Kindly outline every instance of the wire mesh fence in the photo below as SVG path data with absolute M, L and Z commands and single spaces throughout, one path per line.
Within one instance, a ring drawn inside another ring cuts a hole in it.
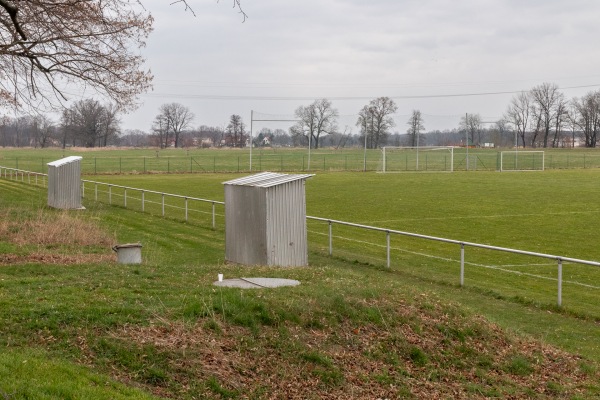
M 380 149 L 345 149 L 340 151 L 316 150 L 309 154 L 306 150 L 292 150 L 254 151 L 251 158 L 248 150 L 189 151 L 190 156 L 176 155 L 165 152 L 152 156 L 149 150 L 142 156 L 125 155 L 120 157 L 84 154 L 81 166 L 83 174 L 120 174 L 182 173 L 259 172 L 265 171 L 280 172 L 319 171 L 382 171 L 383 155 Z M 501 170 L 501 150 L 477 148 L 471 149 L 455 148 L 451 157 L 446 154 L 435 156 L 426 152 L 420 154 L 417 169 L 413 154 L 404 153 L 388 157 L 387 163 L 390 171 L 404 172 L 427 171 L 494 171 Z M 545 156 L 544 169 L 583 169 L 600 168 L 600 151 L 593 149 L 543 149 Z M 42 173 L 46 171 L 47 163 L 57 158 L 29 156 L 11 156 L 10 152 L 2 157 L 0 161 L 4 166 L 16 169 Z M 526 169 L 537 169 L 536 165 L 532 166 L 528 165 Z

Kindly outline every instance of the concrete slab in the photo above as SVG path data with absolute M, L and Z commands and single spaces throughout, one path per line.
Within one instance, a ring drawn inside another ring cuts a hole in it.
M 292 286 L 296 286 L 300 284 L 300 282 L 296 280 L 277 278 L 258 278 L 254 277 L 252 278 L 242 278 L 226 279 L 222 281 L 217 281 L 213 283 L 215 286 L 226 287 L 230 287 L 248 289 L 275 288 L 279 287 Z

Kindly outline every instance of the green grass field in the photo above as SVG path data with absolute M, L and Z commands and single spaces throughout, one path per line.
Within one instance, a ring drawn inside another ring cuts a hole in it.
M 392 236 L 391 269 L 386 269 L 385 234 L 334 225 L 333 257 L 328 256 L 327 224 L 309 220 L 310 269 L 256 268 L 224 265 L 224 209 L 217 204 L 216 230 L 211 229 L 211 204 L 190 204 L 189 221 L 184 223 L 184 203 L 167 200 L 166 217 L 162 217 L 161 198 L 146 194 L 145 214 L 141 212 L 140 194 L 129 189 L 126 209 L 122 189 L 112 188 L 109 206 L 107 188 L 100 185 L 96 202 L 94 185 L 87 183 L 84 201 L 87 210 L 80 216 L 104 227 L 120 242 L 142 241 L 144 265 L 124 266 L 103 262 L 81 261 L 75 266 L 20 261 L 0 267 L 0 317 L 2 345 L 12 350 L 0 361 L 0 383 L 27 359 L 60 364 L 57 375 L 76 373 L 71 361 L 94 368 L 102 375 L 84 376 L 57 394 L 39 382 L 28 387 L 30 398 L 61 398 L 102 382 L 107 391 L 88 398 L 117 398 L 125 389 L 114 381 L 131 382 L 155 394 L 186 398 L 261 398 L 284 389 L 271 380 L 286 382 L 294 395 L 295 380 L 311 382 L 313 392 L 350 396 L 349 387 L 356 387 L 356 398 L 432 395 L 469 398 L 497 397 L 588 398 L 599 395 L 597 380 L 600 345 L 598 294 L 600 290 L 600 268 L 575 264 L 564 264 L 563 308 L 556 308 L 556 262 L 547 260 L 467 248 L 465 288 L 458 288 L 460 250 L 456 245 Z M 463 172 L 452 174 L 317 173 L 306 185 L 308 215 L 448 238 L 590 260 L 600 260 L 594 231 L 600 221 L 599 190 L 600 170 L 588 169 L 529 173 Z M 223 182 L 241 174 L 89 175 L 90 180 L 208 199 L 223 201 Z M 565 361 L 585 382 L 550 374 L 544 379 L 538 365 L 550 364 L 551 354 L 533 344 L 534 352 L 508 351 L 503 342 L 534 339 L 584 357 L 574 364 Z M 212 289 L 210 284 L 219 272 L 231 277 L 252 274 L 300 279 L 303 283 L 299 288 L 264 292 Z M 45 190 L 28 183 L 24 181 L 0 180 L 1 209 L 33 214 L 45 204 Z M 32 252 L 78 252 L 73 246 L 33 245 L 22 246 L 0 239 L 0 254 L 26 255 Z M 24 377 L 0 388 L 2 394 L 26 399 Z M 511 339 L 499 338 L 493 328 L 479 324 L 476 314 L 512 333 Z M 289 367 L 278 374 L 258 360 L 268 356 Z M 338 349 L 362 349 L 353 369 Z M 432 338 L 429 344 L 405 340 L 415 334 Z M 492 356 L 490 347 L 505 349 L 506 357 Z M 99 246 L 86 247 L 86 253 L 105 253 Z M 234 354 L 256 362 L 254 369 Z M 220 344 L 209 355 L 210 341 Z M 253 379 L 264 386 L 248 386 Z M 403 333 L 397 337 L 387 336 L 394 331 Z M 270 384 L 257 377 L 268 375 Z M 353 338 L 354 331 L 367 335 Z

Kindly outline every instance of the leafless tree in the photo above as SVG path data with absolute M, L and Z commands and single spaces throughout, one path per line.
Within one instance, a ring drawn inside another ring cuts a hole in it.
M 60 125 L 59 129 L 60 135 L 59 137 L 61 142 L 61 147 L 64 149 L 66 146 L 68 141 L 72 139 L 75 135 L 74 117 L 72 110 L 68 109 L 64 109 L 61 114 Z
M 571 136 L 570 140 L 571 144 L 571 147 L 575 148 L 576 138 L 575 140 L 576 133 L 579 129 L 579 125 L 578 121 L 579 115 L 576 107 L 574 102 L 578 101 L 577 98 L 573 98 L 569 103 L 567 115 L 567 124 L 571 132 Z
M 223 127 L 216 127 L 201 125 L 197 130 L 200 138 L 202 142 L 199 144 L 203 147 L 220 146 L 224 136 Z
M 115 114 L 116 107 L 111 105 L 105 106 L 96 100 L 90 99 L 77 101 L 68 109 L 64 110 L 61 123 L 63 132 L 63 147 L 69 138 L 73 145 L 80 145 L 88 147 L 106 146 L 109 140 L 116 137 L 119 129 L 118 127 L 119 121 Z
M 411 138 L 411 146 L 417 146 L 419 135 L 421 131 L 425 130 L 424 121 L 422 117 L 420 110 L 413 110 L 411 116 L 407 122 L 407 124 L 409 127 L 407 131 L 408 134 Z
M 169 137 L 168 122 L 162 113 L 156 116 L 151 128 L 151 130 L 154 134 L 153 137 L 154 145 L 156 145 L 162 149 L 168 146 L 169 141 Z
M 540 120 L 543 133 L 543 147 L 547 148 L 551 130 L 555 122 L 558 111 L 558 105 L 564 102 L 564 95 L 558 91 L 558 87 L 556 84 L 548 83 L 544 83 L 531 89 L 531 97 L 534 104 L 533 108 L 536 117 Z
M 6 147 L 8 144 L 8 140 L 7 142 L 8 136 L 8 126 L 10 122 L 10 118 L 8 116 L 4 115 L 5 116 L 0 117 L 0 132 L 2 139 L 2 147 Z
M 180 136 L 183 130 L 188 129 L 195 117 L 193 113 L 186 107 L 179 103 L 168 103 L 160 106 L 159 113 L 155 118 L 153 129 L 160 136 L 160 147 L 162 148 L 170 146 L 170 140 L 173 138 L 174 147 L 180 147 Z
M 273 131 L 273 139 L 272 144 L 278 146 L 288 146 L 292 144 L 292 139 L 288 133 L 284 130 L 279 128 Z
M 537 139 L 542 133 L 544 128 L 542 127 L 544 126 L 542 113 L 537 110 L 537 106 L 533 103 L 531 106 L 531 114 L 532 116 L 529 129 L 530 133 L 530 139 L 531 147 L 538 147 Z
M 522 146 L 525 147 L 526 144 L 525 137 L 530 121 L 530 114 L 531 108 L 530 104 L 531 96 L 529 92 L 522 92 L 512 98 L 504 117 L 514 128 L 521 139 Z M 518 143 L 516 143 L 517 147 Z
M 233 147 L 245 147 L 246 136 L 245 125 L 242 120 L 242 116 L 234 114 L 230 118 L 230 122 L 226 129 L 227 135 L 226 140 L 229 145 Z
M 496 146 L 504 147 L 509 146 L 512 144 L 515 144 L 513 140 L 514 136 L 511 129 L 511 125 L 505 118 L 501 118 L 492 125 L 487 131 L 487 135 L 491 141 Z
M 568 102 L 562 93 L 558 97 L 556 102 L 553 122 L 554 128 L 554 135 L 552 139 L 552 147 L 557 148 L 561 143 L 561 134 L 565 126 L 568 122 Z
M 372 148 L 378 148 L 386 143 L 390 129 L 396 125 L 391 115 L 397 111 L 397 107 L 394 101 L 388 97 L 380 97 L 372 100 L 359 111 L 359 115 L 356 125 L 360 128 L 362 135 L 367 137 L 367 147 Z
M 40 114 L 33 118 L 34 143 L 34 147 L 39 147 L 43 148 L 47 147 L 50 143 L 56 132 L 56 128 L 52 120 L 45 115 Z
M 142 130 L 134 129 L 132 130 L 126 130 L 122 136 L 120 136 L 119 144 L 122 146 L 137 147 L 143 147 L 148 146 L 148 134 Z
M 308 106 L 301 106 L 295 110 L 295 115 L 300 121 L 290 129 L 292 136 L 306 136 L 309 140 L 311 147 L 317 149 L 319 148 L 319 140 L 322 135 L 334 133 L 337 129 L 337 118 L 339 114 L 337 109 L 333 108 L 331 101 L 324 98 L 315 101 Z
M 481 139 L 480 137 L 482 128 L 482 120 L 480 114 L 466 114 L 461 120 L 459 124 L 459 129 L 467 132 L 471 143 L 467 143 L 467 146 L 474 145 L 475 143 L 475 135 L 478 135 L 477 145 L 480 145 Z
M 575 109 L 575 115 L 572 117 L 577 125 L 583 132 L 585 139 L 585 147 L 596 147 L 598 136 L 600 129 L 600 90 L 593 92 L 589 92 L 580 99 L 575 98 L 571 101 Z
M 10 125 L 12 133 L 12 146 L 18 147 L 29 146 L 33 145 L 32 135 L 33 116 L 29 114 L 25 114 L 12 119 Z

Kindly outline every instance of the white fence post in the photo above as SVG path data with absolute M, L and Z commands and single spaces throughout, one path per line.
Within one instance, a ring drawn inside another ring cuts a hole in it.
M 187 223 L 188 219 L 188 199 L 189 198 L 185 197 L 185 220 Z
M 562 305 L 562 259 L 559 258 L 558 261 L 558 306 L 561 307 Z
M 387 268 L 390 268 L 391 263 L 390 262 L 390 231 L 386 231 L 387 250 Z
M 215 222 L 215 202 L 212 202 L 212 229 L 214 230 L 216 225 Z
M 333 252 L 332 243 L 332 221 L 328 221 L 328 229 L 329 247 L 329 256 L 332 256 L 332 250 Z
M 464 243 L 461 243 L 461 247 L 460 264 L 460 286 L 463 287 L 464 285 L 464 269 L 465 251 L 465 247 Z

